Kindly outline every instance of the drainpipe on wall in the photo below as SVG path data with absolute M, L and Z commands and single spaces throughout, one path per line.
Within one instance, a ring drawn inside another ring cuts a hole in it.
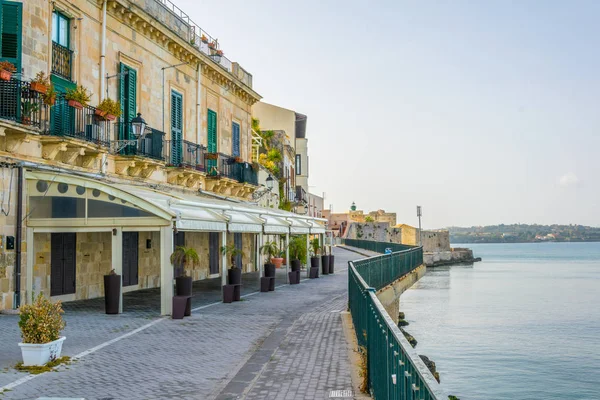
M 197 113 L 196 111 L 197 118 L 197 144 L 201 144 L 202 130 L 202 104 L 201 95 L 202 75 L 201 64 L 202 63 L 198 62 L 197 71 Z
M 20 308 L 21 292 L 20 294 L 21 278 L 21 253 L 23 211 L 23 166 L 19 164 L 18 169 L 17 194 L 16 225 L 16 249 L 15 272 L 15 283 L 13 307 L 15 309 Z M 32 279 L 32 277 L 28 277 L 28 279 Z
M 109 0 L 104 0 L 102 8 L 102 30 L 101 45 L 100 68 L 100 102 L 105 98 L 107 81 L 105 77 L 106 73 L 105 59 L 106 57 L 106 36 L 107 14 L 107 1 Z M 106 175 L 107 169 L 107 154 L 103 152 L 101 159 L 101 173 Z

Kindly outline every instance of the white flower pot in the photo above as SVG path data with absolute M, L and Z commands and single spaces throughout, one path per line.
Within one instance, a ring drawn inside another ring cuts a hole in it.
M 50 361 L 60 357 L 61 355 L 63 341 L 67 338 L 63 336 L 56 340 L 48 343 L 40 344 L 18 343 L 19 347 L 21 348 L 24 366 L 42 366 Z

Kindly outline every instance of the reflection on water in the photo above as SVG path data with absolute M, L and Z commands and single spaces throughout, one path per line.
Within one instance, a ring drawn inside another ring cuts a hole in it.
M 513 244 L 471 245 L 476 256 L 484 258 L 482 262 L 470 265 L 430 268 L 425 276 L 401 297 L 401 308 L 410 324 L 407 329 L 418 341 L 417 352 L 428 356 L 435 361 L 445 388 L 463 399 L 600 399 L 600 386 L 592 373 L 600 367 L 600 293 L 600 243 L 544 243 L 540 244 Z

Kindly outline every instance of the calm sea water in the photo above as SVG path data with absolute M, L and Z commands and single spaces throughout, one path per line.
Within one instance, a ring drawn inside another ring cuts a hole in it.
M 538 400 L 567 399 L 600 399 L 600 243 L 541 243 L 537 244 L 502 244 L 468 245 L 483 261 L 470 266 L 456 266 L 428 269 L 427 274 L 415 285 L 401 296 L 400 306 L 410 324 L 406 329 L 418 340 L 417 353 L 426 355 L 436 362 L 445 391 L 458 396 L 461 400 L 506 399 L 534 399 Z

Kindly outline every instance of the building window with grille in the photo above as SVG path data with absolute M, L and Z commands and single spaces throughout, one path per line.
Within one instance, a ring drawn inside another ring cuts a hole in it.
M 72 77 L 73 52 L 70 49 L 70 19 L 66 16 L 55 10 L 52 15 L 52 73 L 64 79 L 71 81 Z

